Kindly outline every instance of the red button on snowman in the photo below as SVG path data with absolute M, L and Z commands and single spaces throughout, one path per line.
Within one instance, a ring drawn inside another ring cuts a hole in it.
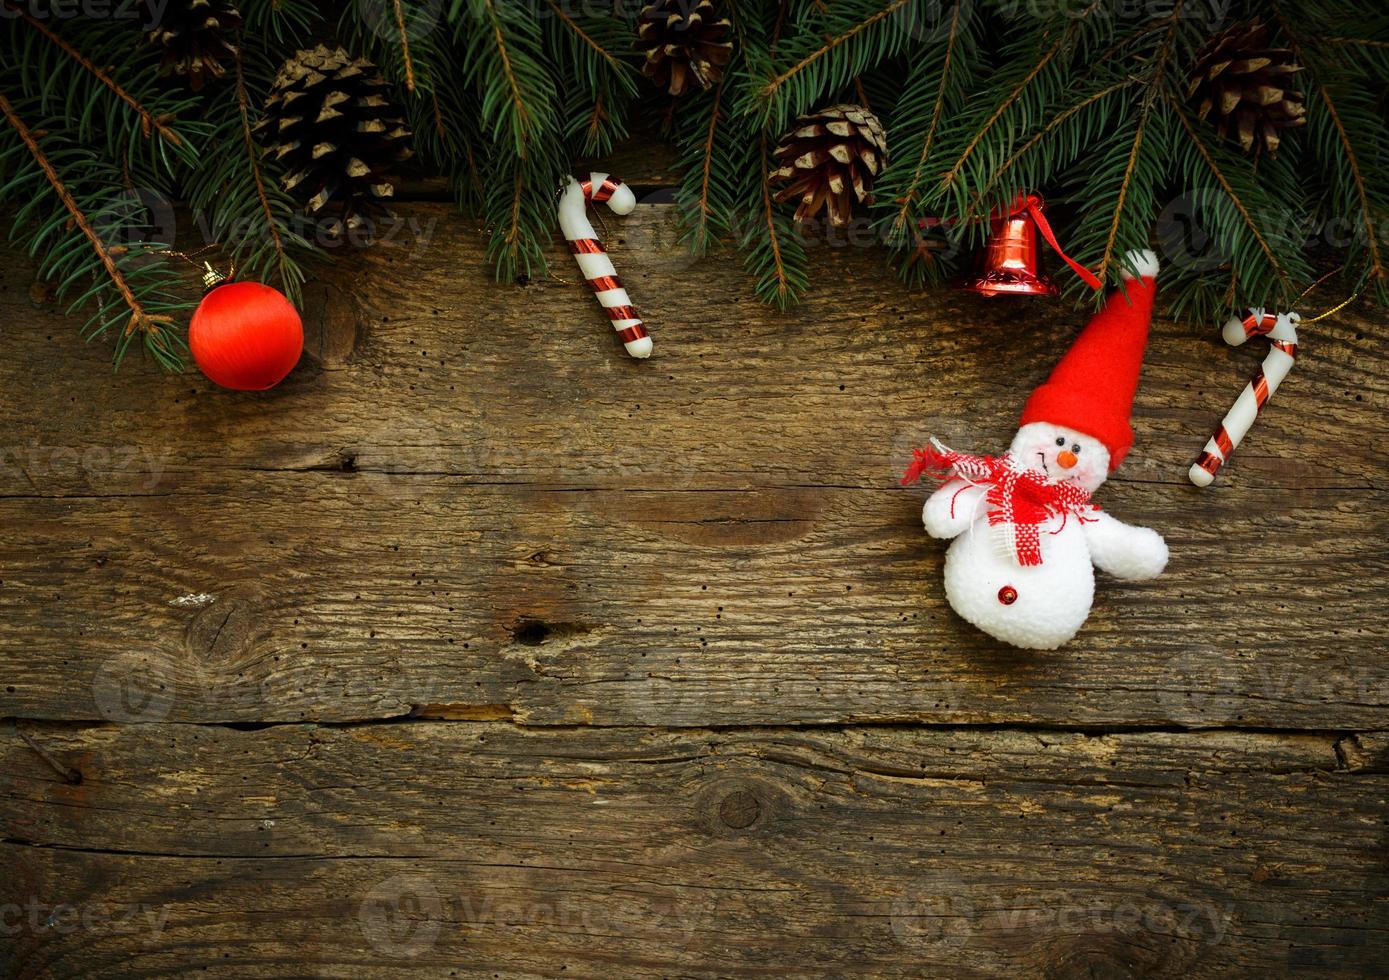
M 1159 262 L 1151 251 L 1127 255 L 1124 289 L 1114 292 L 1025 406 L 1020 427 L 1006 455 L 991 458 L 954 452 L 933 441 L 931 448 L 919 451 L 903 482 L 910 483 L 930 471 L 944 481 L 923 507 L 923 523 L 930 536 L 953 540 L 945 560 L 946 598 L 959 615 L 990 635 L 1021 648 L 1054 649 L 1069 641 L 1085 622 L 1093 601 L 1095 567 L 1120 579 L 1141 580 L 1158 576 L 1167 564 L 1168 548 L 1156 530 L 1123 524 L 1090 503 L 1090 497 L 1122 461 L 1134 442 L 1129 420 L 1151 318 Z

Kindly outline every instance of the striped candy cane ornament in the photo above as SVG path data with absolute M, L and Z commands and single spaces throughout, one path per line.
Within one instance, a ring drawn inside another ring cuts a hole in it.
M 603 202 L 618 215 L 631 214 L 637 203 L 631 189 L 619 180 L 604 173 L 592 173 L 583 182 L 569 176 L 559 202 L 559 224 L 582 273 L 608 316 L 629 354 L 637 358 L 648 358 L 654 345 L 646 330 L 586 214 L 586 204 Z
M 1223 328 L 1222 335 L 1227 343 L 1237 347 L 1253 336 L 1268 336 L 1272 347 L 1259 369 L 1242 391 L 1189 471 L 1189 479 L 1199 487 L 1209 486 L 1220 468 L 1239 444 L 1269 399 L 1292 368 L 1296 356 L 1298 340 L 1296 327 L 1301 317 L 1296 313 L 1274 314 L 1257 308 L 1232 318 Z

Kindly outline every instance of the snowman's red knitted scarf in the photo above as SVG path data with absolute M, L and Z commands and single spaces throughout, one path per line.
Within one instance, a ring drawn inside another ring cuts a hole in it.
M 914 459 L 902 481 L 903 485 L 912 484 L 928 471 L 943 483 L 955 477 L 970 485 L 987 485 L 988 522 L 991 526 L 1008 525 L 1012 531 L 1010 544 L 1018 563 L 1023 566 L 1041 565 L 1040 526 L 1054 515 L 1073 515 L 1081 521 L 1100 509 L 1089 502 L 1089 492 L 1070 484 L 1055 482 L 1036 470 L 1016 466 L 1009 455 L 994 457 L 965 454 L 946 449 L 934 441 L 930 447 L 914 451 Z

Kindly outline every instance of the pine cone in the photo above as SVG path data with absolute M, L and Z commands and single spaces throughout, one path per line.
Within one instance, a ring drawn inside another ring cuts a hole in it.
M 1305 124 L 1305 110 L 1302 93 L 1286 90 L 1292 75 L 1302 69 L 1292 61 L 1293 54 L 1289 49 L 1267 48 L 1269 33 L 1267 27 L 1255 20 L 1236 24 L 1211 39 L 1198 50 L 1188 83 L 1187 96 L 1202 120 L 1213 113 L 1211 120 L 1222 137 L 1236 137 L 1246 152 L 1254 148 L 1257 137 L 1270 154 L 1276 152 L 1280 141 L 1279 130 Z
M 148 35 L 150 42 L 164 50 L 161 71 L 187 77 L 190 87 L 195 91 L 201 90 L 207 78 L 220 78 L 226 71 L 225 62 L 231 61 L 238 53 L 233 38 L 243 22 L 238 9 L 227 0 L 169 0 L 157 11 L 148 0 L 143 5 L 148 16 L 160 15 Z
M 284 187 L 306 201 L 306 210 L 312 214 L 322 211 L 331 200 L 341 202 L 343 221 L 349 229 L 361 226 L 360 208 L 394 194 L 392 167 L 412 155 L 408 131 L 397 108 L 389 101 L 387 84 L 371 61 L 320 44 L 312 50 L 301 50 L 283 64 L 275 80 L 255 132 L 265 138 L 268 150 L 285 164 Z
M 660 85 L 668 86 L 669 95 L 680 96 L 693 85 L 706 88 L 720 80 L 732 54 L 731 27 L 729 19 L 719 16 L 712 0 L 655 0 L 642 9 L 638 36 L 647 53 L 642 71 Z
M 871 203 L 873 182 L 887 164 L 885 133 L 877 117 L 861 106 L 845 104 L 827 108 L 799 118 L 795 129 L 782 139 L 773 154 L 780 167 L 769 175 L 773 180 L 790 180 L 790 184 L 776 195 L 777 202 L 799 199 L 795 220 L 805 222 L 826 206 L 832 226 L 845 227 L 849 223 L 853 202 Z

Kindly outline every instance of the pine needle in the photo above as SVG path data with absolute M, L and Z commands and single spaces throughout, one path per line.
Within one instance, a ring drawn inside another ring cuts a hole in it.
M 1360 219 L 1366 231 L 1365 242 L 1370 262 L 1369 276 L 1373 279 L 1384 279 L 1389 276 L 1382 258 L 1364 173 L 1346 127 L 1327 87 L 1315 73 L 1310 81 L 1324 106 L 1346 157 L 1346 164 L 1352 178 L 1359 203 Z M 1284 20 L 1280 11 L 1275 10 L 1275 17 L 1287 38 L 1296 58 L 1306 63 L 1297 35 Z M 1355 42 L 1361 45 L 1389 48 L 1389 44 L 1367 41 Z M 1352 39 L 1338 38 L 1332 40 L 1343 43 Z
M 999 104 L 980 129 L 967 144 L 955 162 L 943 176 L 939 184 L 940 189 L 948 188 L 956 179 L 970 157 L 1009 107 L 1018 99 L 1032 82 L 1043 70 L 1063 49 L 1067 40 L 1063 37 L 1045 53 L 1040 60 Z
M 123 333 L 127 337 L 137 333 L 158 338 L 162 327 L 174 323 L 170 316 L 149 314 L 138 299 L 110 252 L 95 231 L 33 135 L 17 114 L 5 94 L 0 92 L 0 111 L 28 150 L 68 212 L 74 224 L 89 242 L 111 282 L 130 311 L 130 317 Z
M 760 177 L 763 217 L 766 225 L 772 265 L 762 279 L 773 287 L 773 299 L 778 307 L 784 309 L 795 299 L 795 290 L 785 261 L 779 233 L 776 224 L 776 212 L 770 185 L 768 161 L 768 141 L 765 133 L 761 136 Z
M 842 45 L 907 4 L 910 0 L 893 0 L 886 7 L 846 31 L 827 39 L 822 45 L 804 57 L 798 62 L 768 82 L 762 90 L 761 95 L 765 98 L 770 98 L 789 80 Z
M 518 142 L 524 142 L 524 134 L 528 131 L 531 114 L 514 69 L 507 39 L 503 31 L 495 6 L 495 0 L 483 0 L 489 19 L 497 53 L 510 95 L 517 123 Z
M 904 226 L 909 223 L 909 212 L 917 196 L 923 174 L 942 115 L 952 64 L 957 42 L 962 8 L 966 0 L 957 0 L 952 12 L 950 29 L 937 95 L 918 159 L 907 193 L 903 196 L 900 207 L 892 223 L 892 230 L 899 234 Z
M 1109 231 L 1106 237 L 1105 247 L 1096 274 L 1102 283 L 1105 279 L 1118 246 L 1121 223 L 1124 216 L 1124 210 L 1149 122 L 1157 96 L 1165 82 L 1165 71 L 1172 53 L 1183 0 L 1177 0 L 1170 15 L 1167 34 L 1157 54 L 1150 61 L 1151 68 L 1147 82 L 1150 95 L 1142 100 L 1133 142 L 1126 167 L 1119 186 L 1118 197 Z
M 154 115 L 133 97 L 108 74 L 42 22 L 8 0 L 0 0 L 6 8 L 26 22 L 93 76 L 138 114 L 142 131 L 147 139 L 154 131 L 175 146 L 183 146 L 184 139 L 168 125 L 172 118 Z
M 1030 151 L 1051 133 L 1072 118 L 1103 99 L 1134 84 L 1136 80 L 1132 78 L 1125 78 L 1094 93 L 1055 116 L 1050 122 L 1031 137 L 995 170 L 989 183 L 977 193 L 966 211 L 966 222 L 978 216 L 980 207 L 990 191 L 1001 183 L 1001 179 Z
M 580 40 L 608 63 L 613 70 L 620 72 L 626 70 L 626 66 L 615 56 L 599 43 L 587 32 L 554 0 L 544 0 L 547 5 L 562 23 L 572 31 Z
M 694 233 L 694 240 L 700 242 L 707 241 L 712 209 L 710 200 L 715 139 L 718 125 L 721 119 L 721 102 L 724 84 L 724 79 L 720 78 L 713 92 L 709 123 L 701 157 L 701 173 L 700 190 L 697 203 L 699 217 Z
M 397 27 L 399 32 L 402 58 L 405 74 L 405 83 L 407 91 L 413 94 L 415 90 L 415 80 L 413 63 L 410 55 L 408 31 L 405 22 L 401 0 L 393 0 L 394 13 Z
M 1270 246 L 1248 208 L 1200 137 L 1183 107 L 1169 90 L 1167 97 L 1176 116 L 1186 130 L 1194 146 L 1226 195 L 1239 212 L 1244 222 L 1280 280 L 1287 284 L 1288 277 L 1275 252 Z
M 287 285 L 292 281 L 290 262 L 272 210 L 259 161 L 259 151 L 254 139 L 249 111 L 249 97 L 245 83 L 239 36 L 235 59 L 236 94 L 244 144 L 257 195 L 272 241 L 281 282 Z

